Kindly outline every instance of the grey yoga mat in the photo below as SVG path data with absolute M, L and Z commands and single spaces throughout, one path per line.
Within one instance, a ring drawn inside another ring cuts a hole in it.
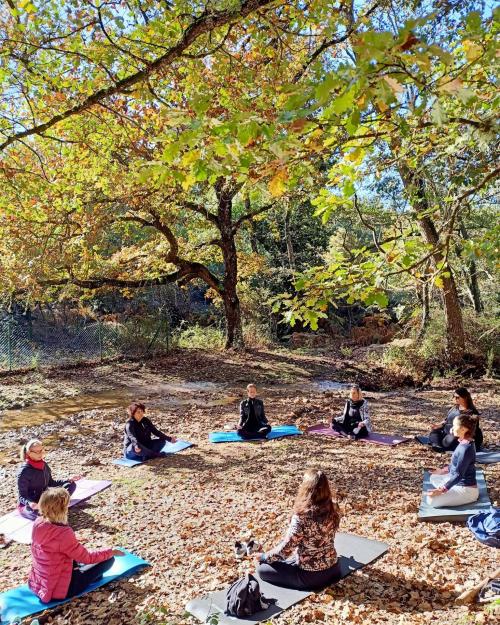
M 490 499 L 487 490 L 486 483 L 483 471 L 478 469 L 476 472 L 476 478 L 479 490 L 479 498 L 476 502 L 451 508 L 434 508 L 428 504 L 426 498 L 427 492 L 434 488 L 430 481 L 430 472 L 424 471 L 424 477 L 422 498 L 417 518 L 421 521 L 433 521 L 444 522 L 448 521 L 461 522 L 467 521 L 468 517 L 479 512 L 488 511 L 491 505 Z
M 203 623 L 208 623 L 211 615 L 218 615 L 217 625 L 253 625 L 270 619 L 309 596 L 313 592 L 289 589 L 276 586 L 259 580 L 262 594 L 269 599 L 273 598 L 277 600 L 276 604 L 272 605 L 267 609 L 247 618 L 237 618 L 224 615 L 226 593 L 227 589 L 210 593 L 206 597 L 192 599 L 186 606 L 186 611 L 194 616 Z M 341 567 L 341 579 L 381 557 L 388 550 L 388 545 L 382 542 L 344 533 L 338 533 L 335 538 L 335 543 Z
M 500 450 L 495 450 L 484 448 L 480 451 L 476 451 L 476 462 L 478 463 L 491 464 L 500 462 Z M 425 436 L 416 436 L 415 440 L 423 445 L 429 445 L 430 443 L 429 437 Z M 451 450 L 446 450 L 446 452 L 451 453 Z

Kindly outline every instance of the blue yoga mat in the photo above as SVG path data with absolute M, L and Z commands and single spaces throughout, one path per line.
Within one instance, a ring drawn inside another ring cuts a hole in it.
M 175 443 L 167 442 L 165 444 L 161 451 L 168 454 L 173 454 L 193 446 L 193 443 L 181 440 L 177 440 Z M 133 460 L 123 457 L 112 461 L 114 464 L 122 466 L 131 467 L 141 464 L 148 461 Z
M 484 449 L 481 451 L 476 451 L 476 462 L 478 463 L 487 464 L 500 463 L 500 451 Z M 420 443 L 424 445 L 430 445 L 429 437 L 425 436 L 416 436 L 415 439 Z M 452 453 L 452 450 L 447 450 L 447 453 Z
M 211 432 L 209 435 L 209 441 L 212 443 L 246 442 L 251 441 L 266 440 L 261 438 L 249 439 L 242 438 L 236 431 L 222 431 L 218 432 Z M 300 435 L 303 433 L 294 425 L 282 425 L 273 427 L 270 433 L 265 438 L 269 440 L 287 436 Z
M 484 474 L 482 470 L 476 469 L 476 478 L 479 491 L 479 499 L 475 502 L 468 504 L 451 508 L 435 508 L 427 503 L 427 492 L 434 488 L 430 481 L 430 472 L 424 471 L 423 489 L 421 503 L 419 508 L 418 517 L 419 521 L 431 521 L 444 522 L 448 521 L 463 522 L 467 520 L 471 515 L 481 512 L 489 510 L 491 505 Z
M 40 599 L 31 591 L 27 585 L 23 585 L 0 594 L 0 622 L 3 624 L 11 623 L 16 619 L 21 619 L 41 612 L 45 610 L 65 603 L 71 601 L 74 597 L 68 599 L 52 601 L 46 604 L 42 603 Z M 109 571 L 105 572 L 102 579 L 89 586 L 85 591 L 78 596 L 85 594 L 105 585 L 110 582 L 125 576 L 130 576 L 142 567 L 149 566 L 148 562 L 125 550 L 126 555 L 122 557 L 116 557 L 113 566 Z

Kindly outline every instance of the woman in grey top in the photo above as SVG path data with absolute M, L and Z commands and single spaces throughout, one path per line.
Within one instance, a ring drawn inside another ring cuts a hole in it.
M 445 420 L 440 424 L 436 424 L 429 435 L 429 440 L 430 444 L 435 451 L 454 451 L 458 445 L 458 439 L 453 433 L 453 420 L 463 412 L 468 411 L 477 416 L 480 414 L 475 407 L 471 396 L 468 390 L 464 387 L 460 387 L 455 390 L 454 394 L 455 406 L 450 409 Z M 483 444 L 483 435 L 479 425 L 477 425 L 474 439 L 476 450 L 480 450 Z

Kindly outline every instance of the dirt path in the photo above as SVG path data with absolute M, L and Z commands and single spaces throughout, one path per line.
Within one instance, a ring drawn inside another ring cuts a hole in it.
M 389 542 L 390 550 L 383 558 L 324 593 L 317 594 L 276 618 L 277 625 L 327 622 L 395 625 L 488 623 L 486 613 L 452 605 L 463 585 L 473 585 L 498 562 L 498 551 L 481 545 L 464 526 L 418 524 L 416 516 L 420 495 L 422 469 L 443 460 L 413 442 L 390 449 L 314 436 L 293 437 L 261 444 L 208 445 L 207 432 L 235 422 L 239 398 L 247 381 L 257 381 L 272 423 L 295 423 L 302 429 L 340 412 L 344 392 L 321 392 L 312 379 L 350 380 L 362 376 L 323 354 L 312 356 L 264 352 L 239 356 L 177 351 L 165 359 L 141 365 L 130 363 L 0 379 L 0 406 L 52 400 L 56 405 L 38 403 L 26 411 L 0 414 L 0 459 L 6 474 L 0 485 L 0 514 L 14 507 L 17 444 L 33 436 L 41 436 L 51 449 L 47 458 L 56 477 L 85 472 L 89 478 L 114 480 L 112 488 L 71 512 L 70 521 L 88 546 L 123 545 L 149 560 L 153 566 L 141 574 L 70 603 L 50 615 L 51 623 L 73 625 L 174 625 L 194 622 L 182 612 L 187 600 L 205 591 L 223 587 L 250 566 L 251 562 L 236 563 L 231 553 L 234 540 L 250 531 L 269 548 L 285 529 L 296 489 L 306 466 L 324 468 L 336 485 L 344 514 L 340 529 Z M 151 417 L 163 430 L 196 443 L 195 447 L 175 456 L 129 470 L 109 464 L 120 453 L 125 406 L 132 394 L 147 402 Z M 367 392 L 376 429 L 410 436 L 427 431 L 428 425 L 446 412 L 454 382 L 423 391 Z M 0 590 L 25 582 L 30 566 L 29 548 L 16 544 L 0 552 Z M 499 444 L 498 425 L 499 395 L 492 386 L 483 382 L 472 385 L 488 444 Z M 500 466 L 484 465 L 492 500 L 498 503 Z M 33 419 L 33 425 L 11 429 L 25 418 Z

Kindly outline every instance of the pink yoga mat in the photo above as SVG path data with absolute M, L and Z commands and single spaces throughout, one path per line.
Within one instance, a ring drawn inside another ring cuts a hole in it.
M 31 544 L 31 537 L 33 521 L 26 519 L 19 514 L 16 509 L 0 518 L 0 533 L 4 534 L 7 540 L 13 540 L 20 543 L 27 544 Z M 107 480 L 90 480 L 82 479 L 76 482 L 76 489 L 71 498 L 70 503 L 70 507 L 77 505 L 110 486 L 112 482 Z
M 394 436 L 371 432 L 368 437 L 359 439 L 360 442 L 372 443 L 372 444 L 392 446 L 408 441 L 410 439 L 398 436 Z M 320 423 L 307 429 L 307 432 L 313 434 L 322 434 L 322 435 L 340 438 L 344 438 L 343 436 L 334 430 L 328 425 Z

